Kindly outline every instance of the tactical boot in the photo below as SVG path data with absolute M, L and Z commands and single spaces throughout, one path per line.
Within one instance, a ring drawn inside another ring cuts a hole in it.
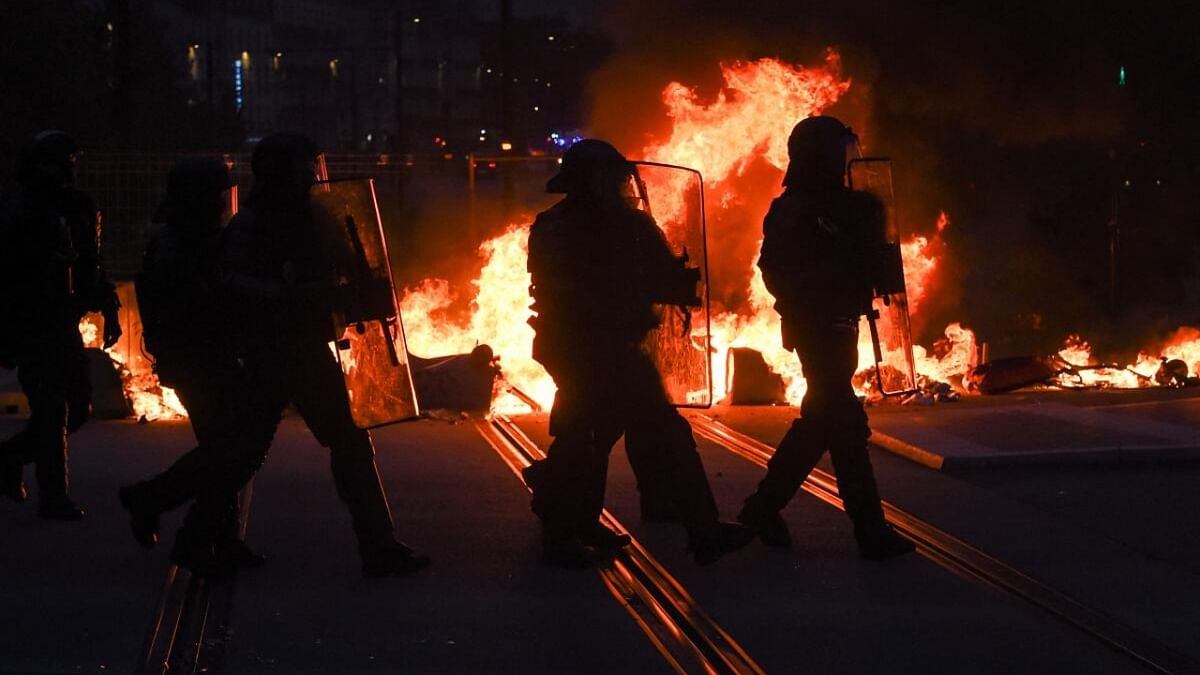
M 546 460 L 535 460 L 528 466 L 522 469 L 521 473 L 524 481 L 531 491 L 536 492 L 543 486 L 547 476 L 548 468 L 546 464 Z
M 596 557 L 579 539 L 571 538 L 557 541 L 544 541 L 543 546 L 543 563 L 549 566 L 565 569 L 583 569 L 591 567 L 595 561 Z
M 618 533 L 610 529 L 600 522 L 596 522 L 577 537 L 583 545 L 595 549 L 603 554 L 610 555 L 614 554 L 631 543 L 631 535 Z
M 227 538 L 218 540 L 214 547 L 214 553 L 222 562 L 238 570 L 246 570 L 260 568 L 267 562 L 267 556 L 251 549 L 243 540 L 236 538 Z
M 45 519 L 67 521 L 79 521 L 85 516 L 84 511 L 80 508 L 65 495 L 40 500 L 37 517 Z
M 147 489 L 145 483 L 137 484 L 120 488 L 118 494 L 121 505 L 130 515 L 130 528 L 133 535 L 138 544 L 147 549 L 153 548 L 159 540 L 160 520 L 160 513 L 153 505 L 146 494 Z
M 430 566 L 431 560 L 428 556 L 417 553 L 412 549 L 398 542 L 393 546 L 362 554 L 362 570 L 364 577 L 373 578 L 395 576 L 405 576 L 422 570 Z
M 213 546 L 194 539 L 186 535 L 182 529 L 174 542 L 170 555 L 172 562 L 180 567 L 189 570 L 195 577 L 214 580 L 231 578 L 238 570 L 231 560 L 218 556 Z
M 777 512 L 765 513 L 752 508 L 748 503 L 739 514 L 737 518 L 739 522 L 751 529 L 765 545 L 780 548 L 790 548 L 793 544 L 789 529 L 781 514 Z
M 6 459 L 0 462 L 0 496 L 6 497 L 17 503 L 23 503 L 27 498 L 27 492 L 23 480 L 23 464 Z
M 725 555 L 739 550 L 749 544 L 755 536 L 754 530 L 737 523 L 718 522 L 709 527 L 699 531 L 689 532 L 689 540 L 688 549 L 693 555 L 694 560 L 700 565 L 710 565 Z
M 891 525 L 884 522 L 864 527 L 855 526 L 855 536 L 861 557 L 867 560 L 879 561 L 901 556 L 915 551 L 915 545 L 909 540 L 898 534 Z

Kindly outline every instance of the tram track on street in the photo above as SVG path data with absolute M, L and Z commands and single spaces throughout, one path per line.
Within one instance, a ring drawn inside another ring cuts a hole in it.
M 1088 636 L 1102 645 L 1151 672 L 1166 674 L 1200 673 L 1200 663 L 1117 619 L 1082 603 L 892 504 L 885 501 L 883 507 L 886 518 L 899 533 L 914 542 L 920 555 L 957 575 L 1000 591 Z M 698 435 L 765 469 L 775 449 L 706 415 L 697 414 L 688 417 Z M 816 467 L 802 486 L 805 491 L 836 508 L 844 510 L 834 475 Z
M 629 546 L 611 559 L 598 565 L 598 571 L 607 588 L 635 621 L 670 667 L 678 673 L 745 674 L 762 674 L 764 670 L 698 603 L 694 597 L 635 539 Z M 513 422 L 504 415 L 476 422 L 478 432 L 492 446 L 518 478 L 524 482 L 520 471 L 535 461 L 544 458 L 544 452 Z M 606 526 L 620 533 L 629 533 L 606 509 L 600 518 Z
M 236 575 L 216 582 L 195 577 L 191 572 L 172 563 L 168 570 L 157 608 L 135 671 L 136 675 L 173 675 L 193 673 L 218 674 L 229 636 L 229 624 L 232 608 L 232 598 L 236 585 Z M 242 492 L 240 503 L 240 537 L 244 538 L 253 491 L 253 481 L 249 481 Z

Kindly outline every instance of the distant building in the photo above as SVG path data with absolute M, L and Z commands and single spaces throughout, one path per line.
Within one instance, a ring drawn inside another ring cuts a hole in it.
M 249 142 L 277 129 L 298 130 L 311 136 L 325 149 L 364 150 L 386 142 L 395 129 L 395 74 L 391 32 L 394 13 L 382 2 L 345 3 L 332 0 L 226 0 L 201 4 L 182 0 L 159 0 L 150 9 L 165 24 L 164 41 L 172 54 L 177 54 L 182 79 L 195 105 L 213 105 L 236 109 L 244 120 Z
M 504 26 L 497 20 L 499 3 L 492 0 L 215 0 L 203 3 L 186 0 L 159 0 L 144 6 L 165 24 L 163 40 L 176 62 L 191 105 L 236 110 L 243 120 L 249 142 L 279 128 L 306 132 L 328 150 L 385 152 L 401 149 L 423 155 L 499 149 L 501 142 L 511 142 L 518 150 L 545 141 L 552 132 L 567 132 L 581 124 L 579 106 L 588 73 L 606 54 L 606 43 L 595 35 L 574 30 L 564 19 L 518 19 Z M 509 38 L 506 58 L 502 36 L 507 28 Z M 505 90 L 502 77 L 511 78 Z

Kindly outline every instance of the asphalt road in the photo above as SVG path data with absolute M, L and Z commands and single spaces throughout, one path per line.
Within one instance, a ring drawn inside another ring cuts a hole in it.
M 556 672 L 669 673 L 660 655 L 594 572 L 549 571 L 540 564 L 538 531 L 525 489 L 471 425 L 426 422 L 398 425 L 374 433 L 381 469 L 401 537 L 434 558 L 434 567 L 409 579 L 362 580 L 347 515 L 334 494 L 326 454 L 296 420 L 288 419 L 254 486 L 247 539 L 272 558 L 264 569 L 240 575 L 232 599 L 231 630 L 220 670 L 229 673 Z M 785 512 L 798 544 L 785 552 L 754 545 L 709 567 L 697 567 L 685 550 L 685 536 L 678 526 L 640 523 L 633 478 L 619 446 L 610 465 L 609 508 L 697 600 L 769 672 L 825 673 L 926 672 L 1003 673 L 1138 672 L 1082 635 L 999 592 L 960 578 L 917 556 L 878 565 L 858 560 L 846 516 L 803 492 Z M 1200 545 L 1197 530 L 1200 465 L 1179 463 L 1130 466 L 1026 467 L 942 474 L 885 453 L 874 453 L 884 497 L 1048 583 L 1186 652 L 1200 644 Z M 134 545 L 115 497 L 116 487 L 161 469 L 192 444 L 186 423 L 97 422 L 72 439 L 73 493 L 89 512 L 78 524 L 45 523 L 34 518 L 34 504 L 1 503 L 0 604 L 10 618 L 0 632 L 0 673 L 132 673 L 145 642 L 167 571 L 165 546 L 148 554 Z M 705 440 L 700 448 L 723 514 L 731 518 L 763 470 Z M 729 425 L 771 444 L 781 436 L 789 411 L 725 411 Z M 518 423 L 545 448 L 545 419 L 530 415 Z M 0 436 L 17 429 L 18 421 L 0 418 Z M 178 519 L 165 521 L 168 541 Z

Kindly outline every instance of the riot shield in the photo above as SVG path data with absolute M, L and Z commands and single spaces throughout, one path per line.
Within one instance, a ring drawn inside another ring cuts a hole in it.
M 898 396 L 913 393 L 917 390 L 917 380 L 912 341 L 912 336 L 893 186 L 891 160 L 887 158 L 862 158 L 851 160 L 848 167 L 850 189 L 868 193 L 876 197 L 884 206 L 886 224 L 880 259 L 876 264 L 875 295 L 871 309 L 866 318 L 872 339 L 876 368 L 876 379 L 881 393 L 885 396 Z
M 386 243 L 371 178 L 317 182 L 310 192 L 314 223 L 333 264 L 337 284 L 330 299 L 335 352 L 344 376 L 354 421 L 361 428 L 368 429 L 415 417 L 419 413 L 403 328 L 392 281 Z
M 654 217 L 672 251 L 680 259 L 680 265 L 672 274 L 658 309 L 661 323 L 647 335 L 642 346 L 659 370 L 667 396 L 672 404 L 681 407 L 708 407 L 712 405 L 709 297 L 703 183 L 699 171 L 684 167 L 646 162 L 633 162 L 635 169 L 632 190 L 640 208 Z

